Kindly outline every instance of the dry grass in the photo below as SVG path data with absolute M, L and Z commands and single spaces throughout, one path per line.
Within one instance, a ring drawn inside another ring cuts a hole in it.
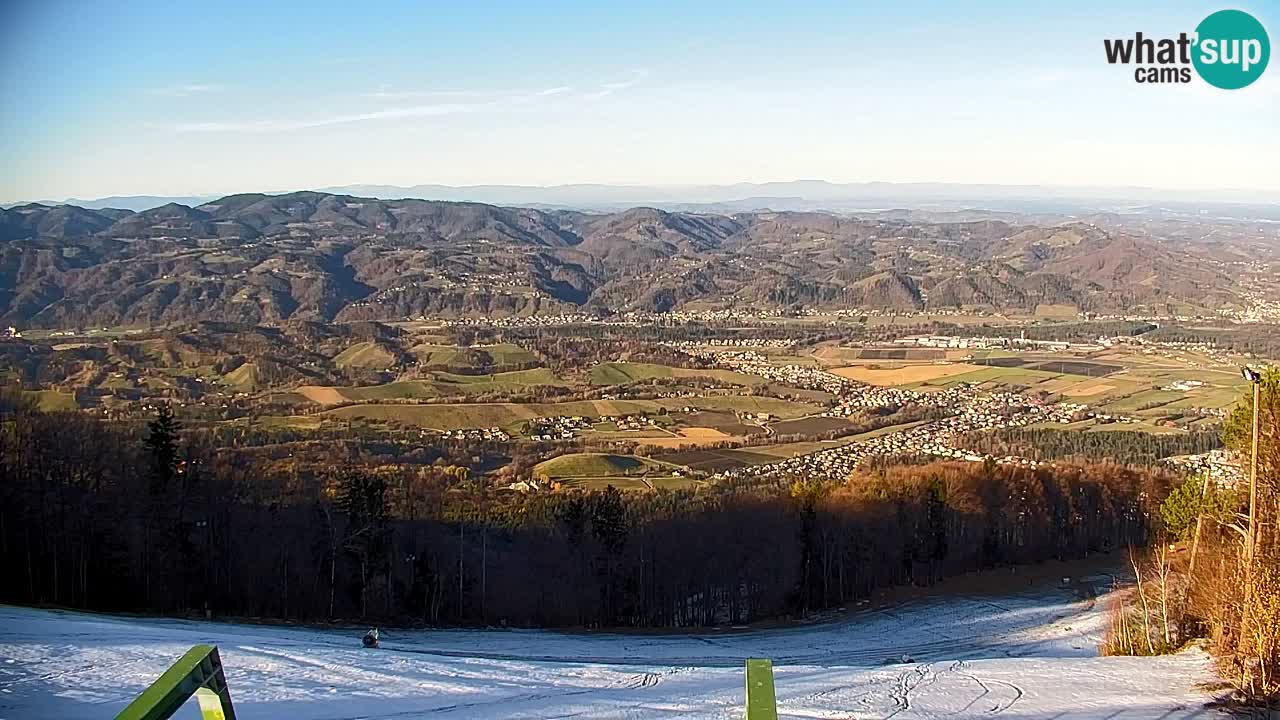
M 1063 389 L 1062 394 L 1071 397 L 1087 397 L 1109 392 L 1115 389 L 1114 385 L 1103 383 L 1084 383 Z
M 719 441 L 728 439 L 732 436 L 718 429 L 707 427 L 689 427 L 678 430 L 678 434 L 684 438 L 698 440 L 710 440 Z
M 878 386 L 897 386 L 930 381 L 937 379 L 959 375 L 984 369 L 980 366 L 964 363 L 955 363 L 939 364 L 906 365 L 895 368 L 885 368 L 861 366 L 853 366 L 833 369 L 833 373 L 852 380 Z
M 296 392 L 312 402 L 325 406 L 337 405 L 349 401 L 337 388 L 321 386 L 302 386 L 297 388 Z

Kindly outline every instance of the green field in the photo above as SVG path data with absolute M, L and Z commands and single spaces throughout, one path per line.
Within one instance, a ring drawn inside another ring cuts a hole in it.
M 464 370 L 484 368 L 499 368 L 534 364 L 538 363 L 538 358 L 528 351 L 514 344 L 506 343 L 489 346 L 466 347 L 431 343 L 423 343 L 411 347 L 421 366 L 451 370 Z
M 693 486 L 697 481 L 684 477 L 685 468 L 673 464 L 631 455 L 592 453 L 574 453 L 560 456 L 540 463 L 533 468 L 534 476 L 560 483 L 561 487 L 570 487 L 582 489 L 602 489 L 611 485 L 620 490 L 640 491 L 663 488 L 672 489 Z
M 256 390 L 260 385 L 260 379 L 257 365 L 253 363 L 245 363 L 223 376 L 223 381 L 227 384 L 239 390 L 248 392 Z
M 24 391 L 25 395 L 36 403 L 39 410 L 47 412 L 77 410 L 79 407 L 74 393 L 51 390 L 40 390 L 36 391 Z
M 593 453 L 575 453 L 552 458 L 536 465 L 533 470 L 534 474 L 549 478 L 588 477 L 635 475 L 644 474 L 656 466 L 655 462 L 637 456 Z
M 422 405 L 374 404 L 348 406 L 325 412 L 324 416 L 339 419 L 361 419 L 396 422 L 437 430 L 450 430 L 491 427 L 499 427 L 514 430 L 518 425 L 537 417 L 568 416 L 596 417 L 621 414 L 642 414 L 656 411 L 656 403 L 649 401 L 576 401 L 560 403 L 467 403 Z
M 391 353 L 373 342 L 360 342 L 347 348 L 333 358 L 333 362 L 339 367 L 350 367 L 374 369 L 384 369 L 394 364 L 395 358 Z
M 515 365 L 539 362 L 537 356 L 520 346 L 508 343 L 478 347 L 493 359 L 494 365 Z
M 615 362 L 604 362 L 593 367 L 590 374 L 590 380 L 593 385 L 609 386 L 630 384 L 657 378 L 708 378 L 727 384 L 746 386 L 762 384 L 764 380 L 759 377 L 722 369 L 704 369 L 682 368 L 650 363 Z
M 491 392 L 519 392 L 535 386 L 565 386 L 564 382 L 558 378 L 547 368 L 532 369 L 482 375 L 461 375 L 443 372 L 432 373 L 431 379 L 398 381 L 381 385 L 333 388 L 343 397 L 354 402 L 372 402 L 390 400 L 410 400 L 462 395 L 478 395 Z
M 345 397 L 355 401 L 369 401 L 403 399 L 422 399 L 438 397 L 440 394 L 431 382 L 418 380 L 411 380 L 364 387 L 346 387 L 338 388 L 339 392 Z
M 468 367 L 470 363 L 467 358 L 467 349 L 455 346 L 428 344 L 419 344 L 410 349 L 416 355 L 421 365 L 432 367 Z
M 416 405 L 408 404 L 368 404 L 347 406 L 327 411 L 319 416 L 341 420 L 356 419 L 396 422 L 438 431 L 490 427 L 517 430 L 519 424 L 538 417 L 577 416 L 589 418 L 618 415 L 657 414 L 664 408 L 669 412 L 678 410 L 685 406 L 705 410 L 726 410 L 755 413 L 768 413 L 775 418 L 784 419 L 809 415 L 820 411 L 819 406 L 765 397 L 727 395 L 701 398 L 652 400 L 576 401 L 553 403 L 461 403 Z
M 536 386 L 566 386 L 565 382 L 555 376 L 549 368 L 530 369 L 482 375 L 463 375 L 441 372 L 434 373 L 436 388 L 444 394 L 479 394 L 487 392 L 513 392 Z

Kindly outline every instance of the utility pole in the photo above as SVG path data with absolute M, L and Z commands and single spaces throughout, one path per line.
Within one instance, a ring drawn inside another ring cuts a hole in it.
M 1194 576 L 1199 545 L 1202 531 L 1203 519 L 1203 510 L 1198 515 L 1189 564 L 1188 575 L 1189 579 L 1193 580 Z M 1200 502 L 1202 507 L 1207 497 L 1211 487 L 1211 469 L 1212 465 L 1211 463 L 1204 473 L 1204 480 Z
M 1257 548 L 1259 529 L 1256 522 L 1257 503 L 1257 482 L 1259 443 L 1260 414 L 1260 382 L 1256 381 L 1253 384 L 1253 409 L 1251 463 L 1250 479 L 1250 562 L 1252 563 Z
M 1256 535 L 1257 478 L 1261 374 L 1245 365 L 1242 369 L 1243 376 L 1252 384 L 1253 394 L 1252 413 L 1252 432 L 1249 519 L 1246 542 L 1245 589 L 1240 628 L 1240 647 L 1245 647 L 1251 623 L 1251 607 L 1253 600 L 1254 566 Z
M 1246 557 L 1248 568 L 1251 574 L 1255 550 L 1257 531 L 1256 523 L 1257 501 L 1257 475 L 1259 435 L 1261 374 L 1245 365 L 1242 369 L 1242 375 L 1252 384 L 1252 430 L 1250 484 L 1249 519 L 1246 543 Z

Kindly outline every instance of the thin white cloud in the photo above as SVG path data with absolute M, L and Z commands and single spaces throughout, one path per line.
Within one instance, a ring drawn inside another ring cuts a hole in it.
M 418 117 L 443 116 L 477 111 L 493 105 L 493 103 L 468 104 L 464 103 L 445 103 L 379 110 L 371 112 L 295 120 L 269 120 L 185 123 L 175 126 L 175 131 L 187 133 L 248 132 L 275 132 L 308 129 L 368 121 Z
M 538 91 L 514 90 L 395 90 L 387 86 L 381 86 L 378 90 L 361 94 L 362 97 L 389 100 L 414 99 L 440 97 L 480 97 L 509 98 L 516 99 L 524 97 L 544 97 L 566 93 L 573 89 L 568 86 L 559 86 Z
M 631 87 L 642 81 L 649 73 L 647 69 L 640 68 L 631 71 L 631 75 L 627 80 L 603 83 L 599 86 L 599 90 L 584 95 L 584 97 L 591 99 L 601 98 Z
M 512 91 L 432 90 L 396 91 L 384 86 L 375 91 L 364 93 L 363 97 L 385 100 L 402 100 L 428 98 L 476 98 L 475 100 L 432 103 L 382 109 L 367 112 L 294 119 L 274 119 L 190 122 L 173 125 L 173 129 L 180 133 L 265 133 L 301 130 L 371 121 L 442 116 L 485 111 L 500 107 L 523 105 L 548 98 L 568 95 L 574 89 L 570 86 L 557 86 L 535 91 Z M 631 86 L 647 75 L 647 71 L 637 69 L 628 80 L 602 84 L 600 92 L 608 94 Z
M 222 86 L 213 84 L 196 84 L 192 83 L 158 88 L 153 88 L 146 91 L 150 94 L 171 97 L 186 97 L 194 95 L 216 92 L 222 90 Z
M 416 99 L 438 97 L 480 97 L 499 93 L 471 90 L 394 90 L 387 86 L 384 86 L 375 91 L 362 93 L 362 97 L 387 100 L 393 100 Z

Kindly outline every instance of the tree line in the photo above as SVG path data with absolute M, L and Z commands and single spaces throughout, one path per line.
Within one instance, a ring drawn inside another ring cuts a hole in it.
M 683 627 L 745 622 L 839 606 L 890 585 L 933 582 L 945 576 L 998 565 L 1077 557 L 1147 541 L 1172 476 L 1158 470 L 1104 465 L 1028 468 L 957 462 L 881 468 L 832 484 L 801 477 L 726 483 L 695 491 L 626 494 L 616 491 L 521 494 L 502 490 L 461 465 L 368 464 L 358 455 L 319 462 L 219 446 L 214 435 L 187 429 L 165 409 L 144 428 L 18 406 L 0 416 L 0 524 L 0 601 L 104 610 L 314 620 L 365 618 L 385 623 L 444 625 Z
M 1041 461 L 1072 459 L 1087 461 L 1118 460 L 1128 463 L 1153 463 L 1164 458 L 1179 455 L 1199 454 L 1223 447 L 1221 430 L 1194 430 L 1184 433 L 1160 434 L 1140 431 L 1118 430 L 1103 432 L 1085 432 L 1048 428 L 1004 428 L 991 431 L 965 433 L 958 441 L 959 445 L 977 452 L 997 456 L 1013 455 Z

